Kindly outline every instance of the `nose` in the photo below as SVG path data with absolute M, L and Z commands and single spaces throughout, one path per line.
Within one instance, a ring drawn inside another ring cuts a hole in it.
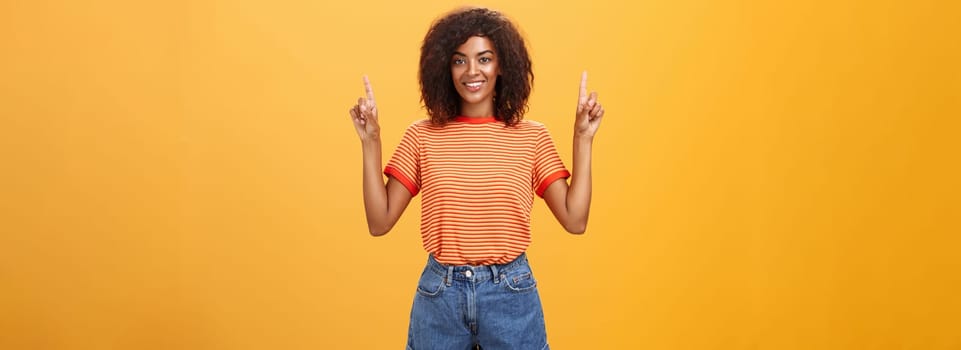
M 468 67 L 468 74 L 472 76 L 478 74 L 477 63 L 473 60 L 471 60 Z

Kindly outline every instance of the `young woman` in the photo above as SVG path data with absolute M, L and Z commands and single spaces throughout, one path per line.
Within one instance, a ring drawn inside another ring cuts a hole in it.
M 410 318 L 407 349 L 467 349 L 479 346 L 485 349 L 547 349 L 543 311 L 525 252 L 531 241 L 530 214 L 534 195 L 542 197 L 558 221 L 571 233 L 580 234 L 586 230 L 591 197 L 591 162 L 592 142 L 604 112 L 595 92 L 586 94 L 587 72 L 582 73 L 575 118 L 572 174 L 566 170 L 544 125 L 522 119 L 533 82 L 531 62 L 523 39 L 511 21 L 498 12 L 482 8 L 466 8 L 453 11 L 433 23 L 422 45 L 419 75 L 422 101 L 430 118 L 415 122 L 406 129 L 400 144 L 382 172 L 387 175 L 386 186 L 381 172 L 382 156 L 378 111 L 370 81 L 364 76 L 366 96 L 349 110 L 363 149 L 363 194 L 369 233 L 377 237 L 390 231 L 415 194 L 422 193 L 421 237 L 429 258 L 417 287 Z

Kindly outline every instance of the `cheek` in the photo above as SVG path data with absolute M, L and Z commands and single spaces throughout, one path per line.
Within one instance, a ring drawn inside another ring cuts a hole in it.
M 496 83 L 497 79 L 500 78 L 501 73 L 499 69 L 500 68 L 495 65 L 491 67 L 491 68 L 487 75 L 491 81 Z M 495 84 L 490 84 L 493 85 Z

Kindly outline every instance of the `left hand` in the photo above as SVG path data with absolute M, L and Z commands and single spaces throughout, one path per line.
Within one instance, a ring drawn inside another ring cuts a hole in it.
M 585 70 L 582 74 L 579 92 L 578 103 L 576 111 L 575 132 L 575 136 L 580 136 L 593 137 L 597 131 L 604 113 L 604 109 L 598 101 L 597 97 L 598 95 L 596 91 L 587 94 L 587 73 Z

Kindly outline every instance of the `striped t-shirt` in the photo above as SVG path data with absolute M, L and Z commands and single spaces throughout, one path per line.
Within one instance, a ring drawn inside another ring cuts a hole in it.
M 421 233 L 424 249 L 442 263 L 456 265 L 479 265 L 508 263 L 525 251 L 531 242 L 530 219 L 534 193 L 540 196 L 553 181 L 570 176 L 559 156 L 548 131 L 543 124 L 524 120 L 510 127 L 492 117 L 482 118 L 459 117 L 443 126 L 434 125 L 428 120 L 417 121 L 407 128 L 397 149 L 387 164 L 384 173 L 397 179 L 414 195 L 422 193 Z

